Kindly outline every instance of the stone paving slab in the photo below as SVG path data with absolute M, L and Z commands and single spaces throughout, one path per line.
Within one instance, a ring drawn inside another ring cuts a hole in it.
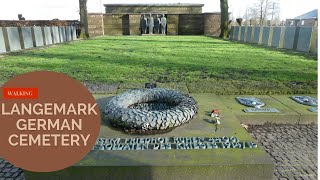
M 289 97 L 294 96 L 300 96 L 296 94 L 294 95 L 271 95 L 271 97 L 278 101 L 282 103 L 294 111 L 300 114 L 299 120 L 298 122 L 299 124 L 303 124 L 318 123 L 318 119 L 317 117 L 318 113 L 309 111 L 308 109 L 312 108 L 312 106 L 303 105 L 296 102 Z M 314 95 L 307 95 L 315 98 L 318 96 L 313 94 Z
M 270 126 L 262 125 L 257 125 L 255 126 L 249 126 L 249 131 L 250 135 L 258 141 L 265 147 L 266 151 L 272 158 L 275 164 L 275 169 L 273 179 L 317 179 L 318 164 L 317 163 L 318 156 L 317 144 L 318 140 L 317 125 L 274 125 Z
M 263 124 L 267 123 L 286 124 L 286 123 L 291 124 L 297 124 L 299 120 L 300 114 L 294 111 L 288 107 L 284 105 L 278 101 L 267 95 L 222 95 L 224 96 L 219 96 L 219 99 L 223 102 L 225 106 L 229 108 L 234 115 L 239 119 L 241 123 L 248 124 Z M 237 97 L 255 97 L 259 99 L 265 103 L 266 105 L 262 107 L 265 108 L 275 108 L 280 111 L 277 113 L 247 113 L 242 110 L 246 108 L 251 108 L 240 104 L 235 98 Z
M 13 179 L 17 180 L 21 179 L 21 180 L 26 178 L 24 178 L 24 174 L 22 170 L 23 169 L 18 168 L 14 166 L 8 162 L 4 160 L 0 157 L 0 179 L 8 180 L 9 179 Z

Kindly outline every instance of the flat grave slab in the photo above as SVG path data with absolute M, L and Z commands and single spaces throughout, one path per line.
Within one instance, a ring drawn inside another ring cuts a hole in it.
M 272 179 L 274 166 L 272 162 L 261 145 L 256 148 L 248 148 L 242 149 L 238 148 L 198 149 L 183 149 L 145 150 L 93 150 L 81 161 L 72 167 L 53 173 L 26 173 L 26 178 L 39 179 L 44 178 L 58 177 L 66 179 L 70 178 L 111 179 Z M 212 94 L 191 94 L 197 101 L 200 109 L 198 115 L 187 124 L 176 128 L 169 132 L 161 134 L 151 135 L 137 135 L 127 134 L 120 130 L 116 129 L 101 121 L 100 137 L 109 138 L 145 138 L 202 137 L 221 137 L 225 136 L 229 137 L 233 136 L 237 137 L 240 141 L 254 142 L 254 140 L 240 124 L 230 111 L 216 95 Z M 215 131 L 215 125 L 207 121 L 210 119 L 210 113 L 213 108 L 219 109 L 223 117 L 217 131 Z M 113 95 L 95 95 L 102 112 L 105 107 L 105 104 Z
M 298 123 L 300 115 L 299 114 L 280 102 L 267 95 L 243 95 L 239 96 L 235 95 L 228 95 L 224 96 L 219 96 L 219 98 L 229 110 L 231 110 L 234 115 L 239 119 L 241 123 L 248 124 L 258 124 L 273 123 L 282 124 L 287 123 L 294 124 Z M 265 106 L 261 107 L 262 108 L 274 108 L 280 112 L 265 112 L 249 113 L 242 111 L 245 109 L 249 109 L 252 107 L 248 107 L 241 104 L 235 99 L 237 97 L 254 97 L 259 99 L 265 103 Z
M 301 104 L 300 104 L 296 102 L 289 97 L 294 96 L 300 96 L 296 94 L 292 95 L 271 95 L 271 97 L 280 102 L 284 104 L 294 111 L 298 113 L 300 115 L 298 123 L 301 124 L 303 124 L 318 123 L 317 119 L 318 113 L 316 112 L 312 112 L 308 109 L 314 108 L 313 106 L 309 106 Z M 315 97 L 316 99 L 317 95 L 314 94 L 312 95 L 306 95 L 308 96 Z

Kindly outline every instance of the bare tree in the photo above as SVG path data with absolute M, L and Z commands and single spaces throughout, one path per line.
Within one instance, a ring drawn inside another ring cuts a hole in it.
M 80 38 L 88 38 L 89 36 L 88 27 L 87 10 L 87 0 L 79 0 L 80 17 L 80 23 L 81 31 Z
M 228 38 L 229 32 L 229 18 L 228 7 L 229 9 L 228 4 L 228 0 L 220 0 L 221 17 L 221 23 L 220 25 L 221 33 L 219 37 L 222 38 Z
M 278 17 L 280 12 L 279 4 L 278 0 L 256 0 L 256 2 L 253 6 L 248 8 L 247 11 L 246 18 L 249 18 L 254 21 L 256 20 L 258 21 L 260 26 L 262 26 L 265 22 L 265 21 L 269 19 L 273 20 L 273 18 Z

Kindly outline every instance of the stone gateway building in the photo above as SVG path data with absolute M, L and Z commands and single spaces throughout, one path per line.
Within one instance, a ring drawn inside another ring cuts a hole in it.
M 165 35 L 202 35 L 219 36 L 220 32 L 220 13 L 202 13 L 203 4 L 190 4 L 176 3 L 174 4 L 105 4 L 105 13 L 88 13 L 88 17 L 89 33 L 91 37 L 102 35 L 139 35 L 143 34 L 142 31 L 141 21 L 143 18 L 150 19 L 150 13 L 154 20 L 163 16 L 166 18 Z M 154 29 L 152 34 L 157 34 Z M 148 34 L 150 33 L 148 28 Z

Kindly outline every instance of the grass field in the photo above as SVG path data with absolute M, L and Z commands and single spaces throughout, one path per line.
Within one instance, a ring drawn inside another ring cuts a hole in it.
M 65 73 L 83 82 L 107 83 L 128 82 L 146 82 L 151 81 L 163 83 L 176 82 L 195 83 L 201 84 L 224 83 L 242 87 L 244 81 L 257 83 L 261 82 L 272 83 L 274 82 L 286 85 L 301 83 L 314 88 L 317 80 L 317 62 L 315 57 L 289 51 L 271 49 L 258 46 L 237 43 L 201 36 L 170 36 L 152 37 L 148 36 L 134 37 L 124 36 L 114 37 L 103 37 L 75 42 L 67 44 L 55 46 L 45 49 L 40 49 L 16 53 L 0 58 L 0 82 L 4 82 L 16 75 L 37 70 L 47 70 Z

